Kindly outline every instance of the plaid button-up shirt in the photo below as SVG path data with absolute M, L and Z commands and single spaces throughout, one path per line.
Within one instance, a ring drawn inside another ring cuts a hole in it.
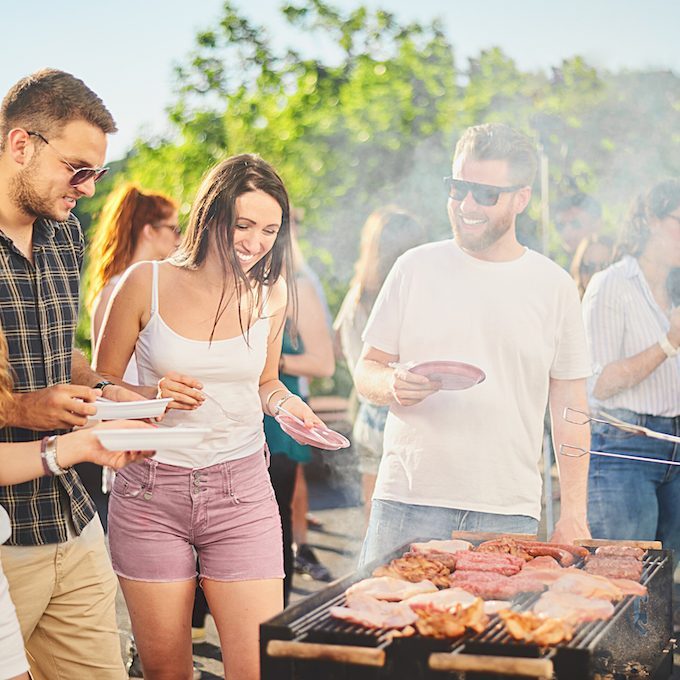
M 42 219 L 36 220 L 33 230 L 33 263 L 27 259 L 4 233 L 0 230 L 0 324 L 7 340 L 15 392 L 30 392 L 54 385 L 70 383 L 73 344 L 78 317 L 80 271 L 84 250 L 84 239 L 78 220 L 72 215 L 65 223 Z M 63 476 L 42 478 L 13 486 L 0 486 L 0 502 L 11 516 L 12 532 L 8 545 L 39 545 L 67 541 L 67 524 L 63 512 L 68 510 L 78 535 L 95 514 L 95 507 L 75 471 L 70 469 Z M 58 432 L 42 432 L 12 427 L 0 428 L 0 441 L 9 442 L 33 441 Z

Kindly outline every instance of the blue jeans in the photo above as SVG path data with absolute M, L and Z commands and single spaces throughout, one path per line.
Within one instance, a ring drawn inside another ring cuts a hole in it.
M 619 459 L 591 456 L 589 472 L 588 519 L 593 538 L 659 540 L 677 555 L 680 548 L 680 470 L 674 466 Z M 658 460 L 673 461 L 680 459 L 680 445 L 637 435 L 632 435 L 607 425 L 593 423 L 591 446 L 592 450 L 644 456 Z M 639 414 L 625 409 L 618 409 L 610 412 L 622 420 L 667 434 L 680 435 L 680 417 L 670 418 Z
M 439 507 L 407 504 L 389 500 L 373 500 L 368 528 L 359 560 L 360 567 L 391 552 L 408 541 L 418 539 L 449 539 L 453 530 L 536 534 L 539 520 L 523 515 L 505 515 Z

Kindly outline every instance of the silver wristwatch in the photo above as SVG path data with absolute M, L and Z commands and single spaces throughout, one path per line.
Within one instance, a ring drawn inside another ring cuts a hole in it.
M 53 435 L 43 439 L 41 447 L 41 455 L 51 473 L 55 476 L 59 476 L 64 474 L 67 470 L 60 466 L 57 460 L 57 436 Z

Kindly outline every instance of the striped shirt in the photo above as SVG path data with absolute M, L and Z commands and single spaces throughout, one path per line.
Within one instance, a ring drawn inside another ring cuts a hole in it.
M 33 226 L 32 263 L 17 249 L 11 239 L 0 230 L 0 323 L 7 340 L 15 392 L 25 393 L 58 384 L 68 384 L 71 380 L 72 351 L 78 317 L 80 266 L 83 259 L 84 245 L 83 234 L 77 219 L 71 215 L 66 223 L 40 219 Z M 76 472 L 72 469 L 58 477 L 46 477 L 13 486 L 0 486 L 0 501 L 10 516 L 13 531 L 8 545 L 40 545 L 67 541 L 68 536 L 66 514 L 70 514 L 77 535 L 95 515 L 95 509 Z M 0 441 L 9 442 L 34 441 L 58 432 L 42 432 L 19 428 L 7 427 L 0 429 Z
M 636 355 L 656 343 L 663 333 L 667 333 L 670 327 L 669 319 L 655 300 L 637 260 L 630 256 L 625 256 L 621 260 L 593 276 L 583 297 L 583 314 L 593 365 L 594 376 L 589 383 L 591 405 L 602 409 L 623 408 L 642 414 L 669 417 L 680 415 L 680 355 L 667 359 L 648 376 L 636 385 L 604 400 L 595 400 L 592 391 L 597 378 L 607 364 Z

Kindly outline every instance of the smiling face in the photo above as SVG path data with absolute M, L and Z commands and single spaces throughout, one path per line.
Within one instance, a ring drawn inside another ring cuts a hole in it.
M 471 191 L 461 201 L 449 197 L 447 209 L 455 238 L 459 246 L 479 259 L 501 260 L 513 257 L 519 253 L 514 229 L 516 216 L 523 211 L 528 203 L 532 189 L 525 187 L 516 191 L 500 193 L 497 204 L 492 206 L 484 206 L 476 202 Z M 453 166 L 453 178 L 476 183 L 501 187 L 513 186 L 508 170 L 508 163 L 504 160 L 483 160 L 467 159 L 463 156 L 457 159 Z
M 79 199 L 84 196 L 89 197 L 95 193 L 94 180 L 92 179 L 72 187 L 69 182 L 74 173 L 67 163 L 76 169 L 84 167 L 98 167 L 103 165 L 107 146 L 106 135 L 101 129 L 81 120 L 66 123 L 59 133 L 48 139 L 49 145 L 34 136 L 29 137 L 27 143 L 30 155 L 26 163 L 10 181 L 9 191 L 10 197 L 20 211 L 34 218 L 44 217 L 60 221 L 66 220 Z
M 248 271 L 272 250 L 282 222 L 283 212 L 277 200 L 263 191 L 255 190 L 243 194 L 237 197 L 235 202 L 236 210 L 236 220 L 233 236 L 233 245 L 236 256 L 244 272 Z

